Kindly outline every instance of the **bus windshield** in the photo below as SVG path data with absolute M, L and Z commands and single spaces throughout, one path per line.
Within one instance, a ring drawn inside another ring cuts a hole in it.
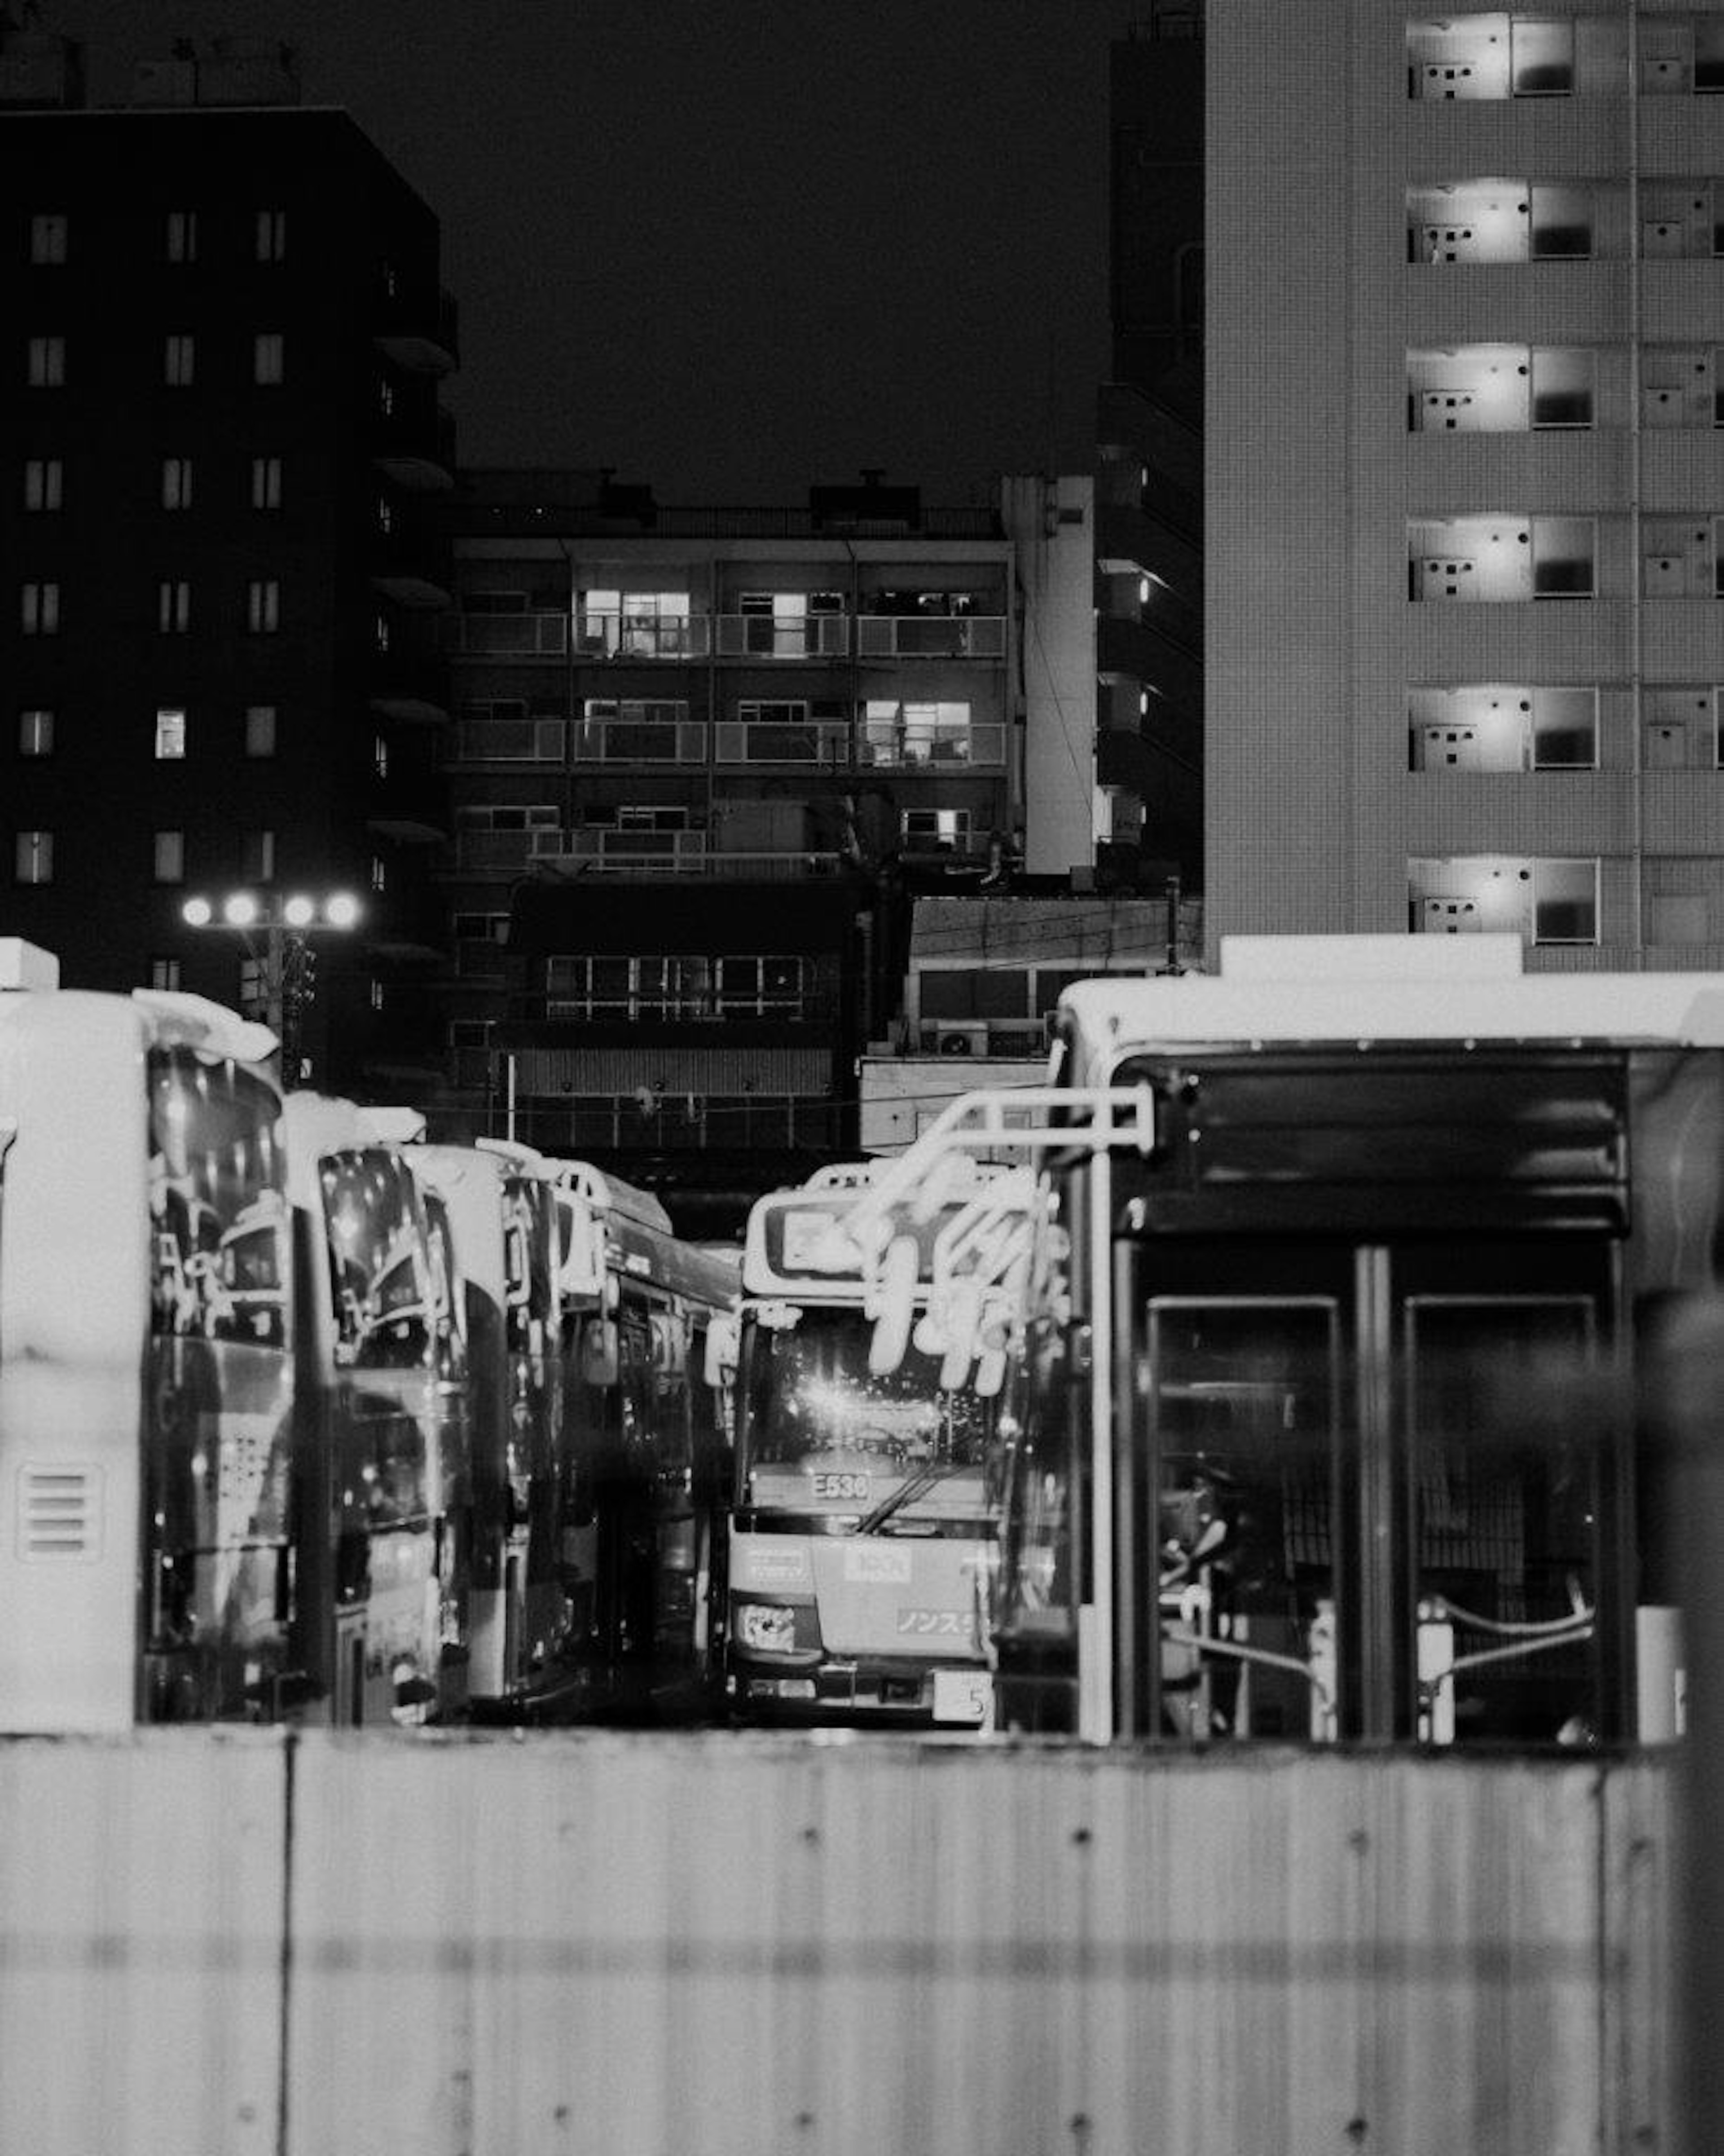
M 431 1344 L 429 1272 L 422 1218 L 412 1177 L 398 1158 L 382 1148 L 363 1148 L 326 1154 L 321 1163 L 331 1286 L 342 1347 L 350 1360 L 372 1367 L 415 1368 L 426 1361 Z
M 894 1462 L 967 1467 L 984 1464 L 993 1431 L 994 1403 L 964 1389 L 942 1391 L 939 1384 L 939 1360 L 911 1347 L 898 1369 L 885 1376 L 872 1375 L 867 1364 L 873 1326 L 857 1308 L 840 1310 L 805 1309 L 788 1329 L 751 1323 L 745 1358 L 744 1406 L 739 1437 L 745 1465 L 796 1466 L 818 1455 L 837 1451 L 871 1453 Z

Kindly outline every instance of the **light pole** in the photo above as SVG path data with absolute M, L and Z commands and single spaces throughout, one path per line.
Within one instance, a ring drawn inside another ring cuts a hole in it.
M 301 1077 L 300 1040 L 303 1009 L 314 998 L 315 957 L 310 940 L 316 934 L 349 932 L 358 925 L 361 910 L 357 898 L 340 892 L 321 896 L 237 890 L 215 901 L 198 894 L 186 900 L 182 916 L 191 928 L 237 934 L 253 964 L 253 978 L 241 988 L 242 1015 L 261 1019 L 278 1040 L 283 1087 L 291 1088 Z

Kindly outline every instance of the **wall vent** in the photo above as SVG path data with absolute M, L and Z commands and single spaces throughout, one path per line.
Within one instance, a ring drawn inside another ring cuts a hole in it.
M 93 1561 L 100 1555 L 100 1472 L 93 1466 L 73 1464 L 26 1465 L 19 1471 L 18 1555 L 23 1562 Z

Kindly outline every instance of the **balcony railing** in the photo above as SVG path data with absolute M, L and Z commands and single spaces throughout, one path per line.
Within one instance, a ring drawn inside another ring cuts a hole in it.
M 561 718 L 526 718 L 516 720 L 463 721 L 457 730 L 456 757 L 459 761 L 546 763 L 561 766 L 564 760 L 565 723 Z
M 594 660 L 680 661 L 707 657 L 711 647 L 710 623 L 704 615 L 675 615 L 655 619 L 631 619 L 608 613 L 583 613 L 577 622 L 577 656 Z
M 721 764 L 774 763 L 824 767 L 846 767 L 849 762 L 850 726 L 846 721 L 721 722 L 716 728 L 716 762 Z
M 861 657 L 997 659 L 1004 656 L 1006 623 L 1002 616 L 860 616 L 857 619 L 858 653 Z
M 596 1152 L 666 1150 L 689 1151 L 718 1148 L 839 1150 L 844 1144 L 844 1108 L 829 1099 L 795 1096 L 748 1095 L 730 1096 L 671 1095 L 657 1106 L 644 1108 L 639 1094 L 577 1096 L 545 1101 L 528 1096 L 516 1106 L 516 1132 L 523 1142 L 560 1154 L 580 1157 Z
M 706 726 L 700 721 L 593 720 L 574 722 L 574 755 L 578 762 L 621 763 L 705 763 L 706 753 Z
M 995 769 L 1003 767 L 1005 758 L 1005 729 L 1003 725 L 983 723 L 957 732 L 931 736 L 909 731 L 900 734 L 888 729 L 865 728 L 859 758 L 865 767 L 943 774 L 969 769 Z
M 566 656 L 568 648 L 568 617 L 559 611 L 509 613 L 456 613 L 452 618 L 451 651 L 459 654 L 538 658 Z
M 789 880 L 837 875 L 843 863 L 838 852 L 804 849 L 736 852 L 713 847 L 706 833 L 690 831 L 654 832 L 607 828 L 533 833 L 532 860 L 550 870 L 567 874 L 595 873 L 654 876 L 690 875 L 741 880 Z
M 716 617 L 719 656 L 775 660 L 844 656 L 848 650 L 848 617 L 842 613 L 823 613 L 773 616 L 754 614 L 721 614 Z

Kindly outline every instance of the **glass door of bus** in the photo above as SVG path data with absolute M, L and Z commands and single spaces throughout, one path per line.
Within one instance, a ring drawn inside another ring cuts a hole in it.
M 1628 1462 L 1610 1428 L 1616 1290 L 1614 1245 L 1596 1236 L 1534 1236 L 1491 1242 L 1452 1239 L 1362 1243 L 1313 1238 L 1171 1238 L 1121 1248 L 1121 1309 L 1133 1312 L 1129 1399 L 1122 1403 L 1116 1548 L 1121 1620 L 1116 1631 L 1116 1693 L 1122 1733 L 1189 1739 L 1423 1738 L 1432 1743 L 1588 1741 L 1622 1727 Z

